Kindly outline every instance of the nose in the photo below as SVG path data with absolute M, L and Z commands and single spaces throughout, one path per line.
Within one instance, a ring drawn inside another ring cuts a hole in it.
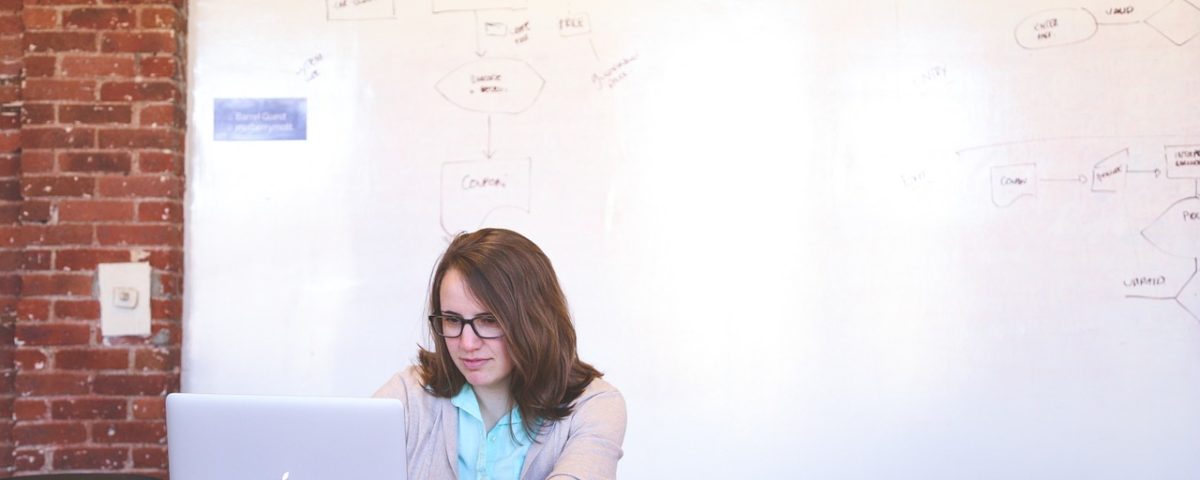
M 475 332 L 471 326 L 464 326 L 462 333 L 459 338 L 460 346 L 465 350 L 471 351 L 476 350 L 483 345 L 483 341 Z

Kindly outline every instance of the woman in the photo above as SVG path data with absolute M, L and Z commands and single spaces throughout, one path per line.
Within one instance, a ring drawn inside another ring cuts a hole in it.
M 393 376 L 375 395 L 401 399 L 406 404 L 408 476 L 413 479 L 476 478 L 499 479 L 594 479 L 615 477 L 626 421 L 624 400 L 617 390 L 601 378 L 601 373 L 577 357 L 575 332 L 564 297 L 549 259 L 534 243 L 516 232 L 500 229 L 485 229 L 455 237 L 437 265 L 432 279 L 429 316 L 433 350 L 419 349 L 419 363 Z

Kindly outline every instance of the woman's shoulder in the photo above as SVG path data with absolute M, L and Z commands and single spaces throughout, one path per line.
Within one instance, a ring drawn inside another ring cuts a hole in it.
M 603 395 L 615 395 L 620 396 L 620 392 L 617 388 L 602 377 L 596 377 L 591 380 L 581 395 L 581 398 L 590 396 Z
M 413 390 L 423 390 L 418 367 L 414 365 L 406 368 L 395 373 L 374 393 L 373 397 L 394 398 L 398 398 L 402 399 L 408 397 Z
M 546 478 L 561 474 L 574 478 L 611 478 L 615 476 L 616 464 L 623 454 L 622 446 L 626 428 L 626 408 L 624 399 L 617 388 L 602 378 L 597 377 L 592 379 L 582 393 L 571 403 L 572 409 L 568 417 L 552 423 L 531 452 L 536 450 L 543 455 L 533 455 L 529 462 L 526 478 Z
M 613 385 L 601 377 L 595 377 L 574 402 L 571 416 L 577 420 L 602 419 L 606 421 L 618 421 L 623 425 L 625 418 L 625 401 L 620 391 Z
M 372 396 L 379 398 L 394 398 L 402 400 L 408 410 L 412 411 L 433 409 L 438 403 L 438 398 L 429 392 L 423 383 L 419 366 L 413 365 L 397 372 L 390 377 Z

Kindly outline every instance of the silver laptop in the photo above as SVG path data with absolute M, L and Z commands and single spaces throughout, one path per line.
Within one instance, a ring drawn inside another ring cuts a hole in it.
M 406 480 L 406 451 L 403 404 L 395 399 L 222 395 L 177 393 L 168 395 L 166 403 L 170 479 L 175 480 L 333 480 L 380 480 L 385 479 Z

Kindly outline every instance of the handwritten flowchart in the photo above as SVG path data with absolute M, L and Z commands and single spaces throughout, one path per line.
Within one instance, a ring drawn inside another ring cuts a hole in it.
M 1132 195 L 1130 178 L 1139 177 L 1138 188 L 1157 187 L 1165 191 L 1167 182 L 1188 185 L 1191 195 L 1162 206 L 1161 213 L 1137 232 L 1139 237 L 1161 254 L 1184 261 L 1173 265 L 1171 261 L 1155 262 L 1149 271 L 1131 273 L 1124 279 L 1113 279 L 1112 284 L 1125 291 L 1124 298 L 1175 302 L 1196 320 L 1200 321 L 1200 232 L 1200 137 L 1184 143 L 1159 144 L 1155 147 L 1145 147 L 1153 138 L 1129 139 L 1140 148 L 1123 147 L 1108 154 L 1088 158 L 1089 143 L 1114 139 L 1061 139 L 1056 141 L 1038 140 L 968 148 L 959 152 L 960 159 L 1002 159 L 989 168 L 989 188 L 991 203 L 1000 210 L 1021 210 L 1023 205 L 1039 201 L 1043 193 L 1074 190 L 1083 195 Z M 1064 168 L 1062 158 L 1080 157 L 1087 166 L 1074 171 L 1069 167 Z M 1031 157 L 1038 160 L 1005 163 L 1001 160 Z M 1156 156 L 1136 152 L 1159 152 Z
M 612 91 L 629 80 L 641 58 L 636 51 L 605 61 L 592 38 L 594 23 L 589 12 L 578 10 L 568 1 L 562 14 L 554 15 L 553 25 L 534 24 L 528 0 L 430 0 L 428 14 L 438 16 L 457 16 L 472 23 L 474 52 L 463 52 L 464 62 L 441 77 L 431 89 L 451 106 L 485 117 L 478 124 L 487 126 L 486 141 L 481 158 L 443 160 L 440 222 L 444 235 L 451 236 L 458 231 L 479 228 L 496 210 L 509 208 L 532 213 L 533 159 L 518 152 L 498 157 L 492 147 L 493 124 L 504 118 L 513 118 L 536 106 L 549 80 L 523 57 L 534 44 L 556 40 L 566 42 L 586 42 L 586 53 L 595 59 L 595 70 L 572 80 L 591 84 L 598 91 Z M 393 21 L 412 20 L 398 17 L 396 0 L 326 0 L 326 20 L 335 22 L 388 20 Z M 325 55 L 317 54 L 303 60 L 294 74 L 308 83 L 320 78 Z M 502 179 L 480 183 L 476 179 Z
M 1155 31 L 1176 45 L 1181 47 L 1200 35 L 1200 7 L 1188 0 L 1140 0 L 1097 9 L 1081 8 L 1055 8 L 1034 13 L 1019 23 L 1014 30 L 1014 37 L 1020 46 L 1027 49 L 1036 49 L 1066 46 L 1086 41 L 1097 35 L 1102 27 L 1141 25 L 1148 27 L 1146 31 Z

